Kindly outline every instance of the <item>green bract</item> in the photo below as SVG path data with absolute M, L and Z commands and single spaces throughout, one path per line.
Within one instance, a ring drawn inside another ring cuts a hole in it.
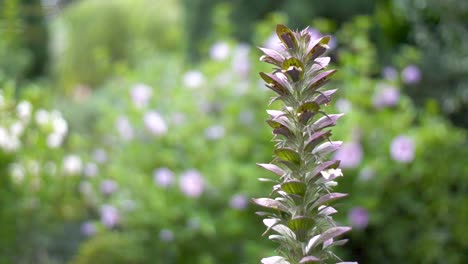
M 271 73 L 260 72 L 260 76 L 265 82 L 267 87 L 277 94 L 272 101 L 282 101 L 282 110 L 267 110 L 269 118 L 266 122 L 272 128 L 275 142 L 274 159 L 270 164 L 257 164 L 261 167 L 281 177 L 279 183 L 273 187 L 272 197 L 253 199 L 254 203 L 269 211 L 257 213 L 265 217 L 264 222 L 268 233 L 271 229 L 276 233 L 269 236 L 271 240 L 277 241 L 280 245 L 278 250 L 281 255 L 263 259 L 261 263 L 328 263 L 333 260 L 342 261 L 332 252 L 333 246 L 345 244 L 346 240 L 334 240 L 339 236 L 349 231 L 351 228 L 337 225 L 330 215 L 337 212 L 328 203 L 346 196 L 346 194 L 331 192 L 331 188 L 336 185 L 335 179 L 342 175 L 338 161 L 326 159 L 341 146 L 341 141 L 330 141 L 331 132 L 329 128 L 334 126 L 342 114 L 325 114 L 323 106 L 329 103 L 336 90 L 327 90 L 324 86 L 337 70 L 325 70 L 330 61 L 330 57 L 321 57 L 328 48 L 329 36 L 314 40 L 308 29 L 296 33 L 283 25 L 277 25 L 276 32 L 282 44 L 280 50 L 260 49 L 264 54 L 259 60 L 275 65 Z

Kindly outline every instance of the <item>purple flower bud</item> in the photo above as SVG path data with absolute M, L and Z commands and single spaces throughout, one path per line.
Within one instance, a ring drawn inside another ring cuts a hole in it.
M 229 204 L 230 204 L 230 207 L 234 209 L 242 210 L 246 208 L 248 204 L 248 201 L 245 195 L 239 194 L 237 194 L 233 196 L 232 197 Z
M 405 84 L 414 84 L 418 83 L 421 79 L 421 72 L 419 68 L 415 65 L 409 65 L 403 69 L 402 74 L 402 79 Z
M 182 192 L 187 196 L 193 198 L 199 197 L 203 192 L 204 188 L 204 182 L 203 178 L 199 172 L 196 170 L 192 169 L 187 171 L 182 174 L 179 180 L 179 186 Z
M 369 215 L 367 210 L 361 207 L 355 207 L 350 210 L 348 214 L 348 218 L 350 222 L 351 226 L 355 227 L 357 229 L 361 229 L 361 230 L 367 227 L 369 220 Z
M 81 226 L 81 233 L 86 236 L 91 236 L 95 234 L 97 230 L 95 224 L 91 222 L 84 222 Z
M 116 226 L 120 221 L 120 216 L 118 210 L 114 207 L 110 205 L 102 205 L 100 211 L 100 215 L 102 224 L 108 228 L 112 228 Z
M 398 104 L 399 99 L 400 95 L 399 90 L 392 86 L 383 84 L 382 85 L 378 85 L 373 98 L 373 103 L 376 108 L 388 107 L 392 107 Z
M 153 178 L 155 183 L 162 187 L 167 187 L 173 184 L 174 180 L 174 174 L 170 169 L 163 167 L 165 168 L 161 168 L 154 170 L 153 174 Z
M 340 160 L 340 167 L 343 168 L 353 168 L 357 167 L 360 163 L 363 157 L 363 152 L 362 148 L 360 144 L 356 142 L 349 142 L 351 143 L 346 143 L 341 146 L 341 147 L 336 153 L 334 157 L 335 160 Z
M 404 136 L 399 136 L 395 138 L 394 138 L 391 144 L 390 148 L 390 152 L 391 156 L 394 160 L 399 162 L 406 163 L 411 162 L 414 158 L 415 152 L 415 148 L 413 140 L 411 138 Z
M 388 66 L 382 70 L 382 74 L 384 78 L 391 81 L 395 81 L 398 77 L 398 73 L 396 69 L 394 67 Z
M 108 179 L 102 182 L 100 186 L 101 192 L 106 195 L 109 195 L 113 193 L 118 190 L 118 185 L 115 181 Z

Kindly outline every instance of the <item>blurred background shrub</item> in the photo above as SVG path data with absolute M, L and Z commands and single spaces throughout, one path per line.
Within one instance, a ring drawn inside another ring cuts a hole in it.
M 340 91 L 330 108 L 346 114 L 335 131 L 334 139 L 346 141 L 344 147 L 335 155 L 341 162 L 345 175 L 339 187 L 352 195 L 339 205 L 338 221 L 354 226 L 350 243 L 340 254 L 363 263 L 463 263 L 468 262 L 466 239 L 468 216 L 466 149 L 467 140 L 464 62 L 466 55 L 463 38 L 467 21 L 465 1 L 345 1 L 236 1 L 196 0 L 175 1 L 123 0 L 28 1 L 1 0 L 0 5 L 0 116 L 0 263 L 254 263 L 273 252 L 273 245 L 259 236 L 264 228 L 248 200 L 267 193 L 271 190 L 258 183 L 257 178 L 272 176 L 255 167 L 255 162 L 269 162 L 272 155 L 271 131 L 265 123 L 267 103 L 271 95 L 260 83 L 257 72 L 269 69 L 258 61 L 256 46 L 275 46 L 279 41 L 272 36 L 276 23 L 285 23 L 296 29 L 309 25 L 317 35 L 332 34 L 332 60 L 339 71 L 333 83 Z M 37 38 L 30 31 L 41 32 Z

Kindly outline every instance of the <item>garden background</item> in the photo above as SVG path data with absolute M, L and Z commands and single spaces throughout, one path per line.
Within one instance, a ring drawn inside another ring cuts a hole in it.
M 332 0 L 236 1 L 216 0 L 0 0 L 0 263 L 201 263 L 258 263 L 261 258 L 273 254 L 276 245 L 261 237 L 264 227 L 249 199 L 268 194 L 272 188 L 256 180 L 272 176 L 254 165 L 271 161 L 273 146 L 271 131 L 265 122 L 270 93 L 261 83 L 257 72 L 270 70 L 269 66 L 257 61 L 260 53 L 256 46 L 275 47 L 278 43 L 273 34 L 277 22 L 298 30 L 307 27 L 319 37 L 327 33 L 332 36 L 331 53 L 333 67 L 339 70 L 331 85 L 339 89 L 337 98 L 328 107 L 331 112 L 346 112 L 334 131 L 333 139 L 346 142 L 334 158 L 342 160 L 344 176 L 337 188 L 352 195 L 337 204 L 339 222 L 353 226 L 349 242 L 337 255 L 364 263 L 414 263 L 455 264 L 468 262 L 468 133 L 468 2 L 463 0 Z

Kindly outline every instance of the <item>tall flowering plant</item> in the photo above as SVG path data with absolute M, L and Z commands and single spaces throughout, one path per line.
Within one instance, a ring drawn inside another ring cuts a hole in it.
M 333 247 L 345 244 L 348 240 L 336 238 L 352 229 L 350 227 L 338 226 L 331 216 L 338 211 L 329 205 L 332 201 L 345 197 L 344 193 L 332 192 L 332 188 L 337 185 L 336 178 L 343 176 L 339 166 L 340 161 L 328 159 L 341 145 L 341 141 L 330 141 L 331 129 L 343 114 L 326 114 L 323 110 L 323 106 L 328 104 L 336 89 L 328 90 L 323 87 L 337 70 L 326 70 L 331 58 L 322 56 L 328 48 L 329 35 L 315 40 L 307 28 L 299 32 L 294 32 L 282 24 L 276 26 L 276 32 L 282 46 L 276 50 L 259 48 L 264 54 L 259 60 L 275 65 L 271 73 L 260 72 L 260 76 L 265 82 L 267 87 L 277 93 L 271 102 L 281 101 L 281 110 L 267 110 L 269 117 L 267 123 L 272 128 L 275 142 L 274 159 L 271 163 L 257 165 L 279 176 L 269 198 L 257 198 L 252 201 L 267 210 L 256 214 L 264 217 L 263 221 L 267 228 L 264 234 L 273 231 L 269 238 L 279 243 L 279 255 L 262 259 L 263 264 L 293 264 L 342 262 L 332 251 Z M 269 179 L 259 179 L 263 181 L 273 181 Z

